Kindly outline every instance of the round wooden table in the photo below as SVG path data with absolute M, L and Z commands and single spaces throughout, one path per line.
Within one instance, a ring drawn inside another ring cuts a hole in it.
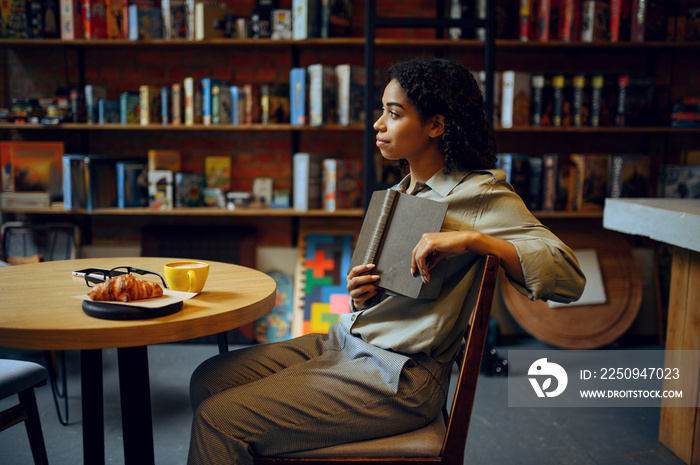
M 151 319 L 127 320 L 110 320 L 91 317 L 83 312 L 79 296 L 89 291 L 84 279 L 72 276 L 73 271 L 91 267 L 110 268 L 121 266 L 133 266 L 163 274 L 164 263 L 183 259 L 131 257 L 83 259 L 47 262 L 0 268 L 0 347 L 42 350 L 81 350 L 81 369 L 84 464 L 104 463 L 104 428 L 101 349 L 116 347 L 118 351 L 125 457 L 126 463 L 154 464 L 153 439 L 148 371 L 147 345 L 184 340 L 223 332 L 254 321 L 269 312 L 274 306 L 276 295 L 276 282 L 264 273 L 238 265 L 209 261 L 210 272 L 202 293 L 184 302 L 182 310 L 170 315 Z

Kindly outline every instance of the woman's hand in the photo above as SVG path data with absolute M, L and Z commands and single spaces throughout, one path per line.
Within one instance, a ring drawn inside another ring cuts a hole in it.
M 430 270 L 443 258 L 469 251 L 485 256 L 489 254 L 497 256 L 501 259 L 501 266 L 512 279 L 521 284 L 525 285 L 525 281 L 516 248 L 510 242 L 497 238 L 472 231 L 449 231 L 451 232 L 428 233 L 423 235 L 421 239 L 414 249 L 412 255 L 411 274 L 419 273 L 424 282 L 430 282 Z
M 378 294 L 380 290 L 376 283 L 380 277 L 376 275 L 369 274 L 369 271 L 373 269 L 375 265 L 371 264 L 363 264 L 352 268 L 347 276 L 347 288 L 353 301 L 355 308 L 359 309 L 363 309 L 367 301 Z

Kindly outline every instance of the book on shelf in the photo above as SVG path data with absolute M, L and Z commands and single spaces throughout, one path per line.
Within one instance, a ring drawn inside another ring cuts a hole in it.
M 184 123 L 186 126 L 190 126 L 194 125 L 195 118 L 194 115 L 194 92 L 195 94 L 194 79 L 191 77 L 186 77 L 183 81 L 183 109 Z
M 259 85 L 249 84 L 245 84 L 239 87 L 239 102 L 244 110 L 243 114 L 239 114 L 239 122 L 248 125 L 260 122 L 261 118 L 260 93 L 260 89 Z M 240 121 L 242 115 L 242 121 Z
M 323 0 L 322 3 L 320 17 L 320 38 L 349 37 L 351 33 L 353 7 L 352 0 Z
M 609 40 L 609 5 L 607 1 L 599 0 L 585 0 L 582 5 L 581 34 L 581 42 L 600 42 Z
M 531 82 L 531 91 L 530 98 L 531 102 L 530 115 L 530 124 L 537 127 L 546 126 L 552 126 L 553 110 L 553 90 L 550 76 L 540 72 L 532 73 Z
M 292 39 L 293 30 L 292 19 L 292 11 L 289 9 L 273 9 L 271 15 L 271 28 L 272 26 L 271 37 L 274 40 L 287 40 Z
M 544 167 L 543 158 L 539 156 L 529 156 L 527 160 L 528 164 L 529 184 L 527 198 L 524 199 L 529 210 L 534 211 L 540 210 L 542 206 L 543 169 Z
M 227 191 L 231 189 L 231 158 L 228 156 L 207 156 L 205 159 L 205 165 L 206 187 L 211 188 L 218 188 L 224 191 Z
M 2 192 L 0 195 L 0 206 L 4 208 L 32 209 L 49 208 L 51 205 L 51 201 L 49 193 L 45 192 Z
M 569 177 L 568 199 L 566 209 L 574 211 L 592 211 L 590 210 L 602 211 L 606 195 L 608 178 L 608 167 L 609 163 L 607 154 L 570 154 L 572 170 Z
M 60 38 L 60 8 L 58 0 L 28 0 L 26 4 L 27 20 L 27 38 L 42 39 L 47 39 Z
M 700 199 L 700 165 L 659 165 L 658 178 L 657 197 L 678 198 Z
M 11 141 L 0 141 L 0 191 L 5 192 L 13 192 L 14 188 L 12 172 L 12 165 L 10 153 L 10 149 Z
M 376 191 L 372 194 L 350 263 L 349 268 L 366 263 L 371 263 L 376 266 L 370 273 L 380 275 L 377 285 L 387 291 L 412 298 L 429 299 L 437 298 L 441 289 L 447 265 L 446 261 L 439 262 L 430 272 L 431 280 L 424 284 L 419 274 L 411 275 L 410 270 L 412 251 L 424 233 L 440 232 L 447 210 L 447 204 L 419 197 L 401 193 L 392 189 L 382 191 Z
M 118 203 L 117 192 L 116 162 L 110 156 L 87 154 L 67 154 L 62 157 L 63 183 L 63 192 L 64 208 L 68 210 L 81 209 L 92 211 L 97 208 L 105 208 L 116 207 Z
M 289 85 L 283 84 L 272 85 L 268 84 L 264 84 L 260 86 L 260 96 L 261 120 L 262 124 L 272 124 L 289 123 L 290 119 Z
M 580 40 L 581 18 L 581 0 L 561 0 L 559 15 L 558 34 L 559 41 L 566 42 L 576 42 Z
M 141 85 L 139 88 L 139 103 L 140 107 L 139 118 L 140 125 L 145 126 L 152 124 L 157 124 L 161 122 L 161 95 L 159 87 L 151 85 Z
M 629 75 L 620 75 L 618 78 L 618 90 L 617 103 L 615 117 L 615 126 L 622 127 L 627 126 L 627 95 L 630 79 Z
M 564 127 L 572 125 L 573 90 L 571 78 L 564 74 L 556 74 L 552 76 L 553 101 L 552 126 L 557 127 Z
M 326 158 L 322 162 L 322 205 L 324 210 L 329 211 L 336 211 L 340 209 L 357 208 L 361 207 L 362 177 L 361 163 L 356 160 L 347 160 Z
M 147 164 L 142 161 L 135 160 L 131 161 L 121 160 L 115 163 L 117 183 L 117 208 L 140 207 L 144 207 L 148 206 L 148 173 Z
M 335 114 L 336 110 L 337 88 L 337 84 L 334 66 L 319 64 L 311 64 L 307 69 L 309 76 L 308 86 L 309 98 L 309 124 L 312 126 L 319 126 L 325 124 L 334 124 L 336 120 Z
M 120 105 L 119 101 L 115 100 L 103 99 L 98 99 L 98 118 L 97 122 L 101 125 L 106 124 L 120 124 Z
M 198 207 L 203 205 L 203 192 L 206 185 L 206 181 L 204 173 L 178 172 L 175 175 L 175 206 L 179 208 L 184 207 Z
M 120 120 L 121 124 L 140 124 L 140 94 L 137 92 L 127 92 L 120 93 Z
M 558 154 L 547 153 L 542 156 L 543 164 L 541 199 L 541 210 L 549 212 L 553 212 L 556 208 L 557 192 L 558 164 L 559 158 Z
M 80 209 L 85 209 L 87 205 L 87 188 L 86 183 L 88 178 L 86 172 L 87 166 L 84 162 L 85 155 L 67 154 L 62 156 L 62 171 L 63 193 L 64 208 L 67 210 Z
M 573 111 L 572 120 L 573 126 L 577 127 L 581 127 L 590 125 L 590 119 L 591 97 L 589 81 L 584 74 L 577 74 L 573 76 L 572 83 L 573 92 L 572 111 Z
M 632 197 L 649 197 L 651 194 L 651 159 L 649 155 L 635 154 L 611 154 L 609 158 L 607 196 L 611 198 Z
M 337 124 L 345 126 L 356 124 L 361 124 L 364 120 L 364 99 L 365 77 L 365 68 L 360 66 L 355 66 L 348 64 L 336 65 L 337 93 Z
M 662 124 L 658 107 L 656 92 L 656 80 L 655 76 L 645 75 L 629 75 L 625 82 L 626 86 L 624 90 L 624 102 L 618 101 L 618 107 L 619 111 L 624 111 L 621 118 L 626 126 L 656 126 Z
M 619 92 L 617 82 L 617 76 L 600 74 L 596 74 L 591 77 L 591 126 L 596 127 L 613 126 L 615 123 L 615 118 L 617 111 L 617 101 Z
M 53 200 L 60 197 L 62 188 L 61 178 L 62 170 L 62 157 L 64 153 L 64 142 L 57 142 L 10 141 L 4 142 L 0 148 L 3 168 L 3 183 L 3 191 L 24 192 L 48 192 Z
M 171 124 L 171 89 L 169 85 L 160 87 L 160 101 L 159 99 L 160 107 L 160 121 L 162 125 L 166 125 Z
M 70 121 L 75 123 L 82 122 L 86 122 L 85 111 L 85 102 L 84 89 L 80 88 L 70 88 L 68 91 L 68 101 L 69 105 Z
M 168 39 L 187 39 L 187 8 L 185 0 L 161 0 L 161 12 L 163 17 L 162 21 L 163 25 L 163 38 Z
M 147 158 L 148 170 L 152 171 L 155 170 L 169 170 L 175 172 L 181 171 L 181 153 L 177 150 L 155 149 L 149 149 L 147 153 Z
M 84 38 L 82 20 L 82 0 L 59 0 L 60 14 L 60 38 L 66 40 L 72 40 L 82 38 Z
M 142 40 L 163 39 L 162 20 L 162 13 L 161 8 L 145 4 L 129 4 L 128 9 L 128 31 L 130 40 Z
M 292 0 L 293 34 L 293 39 L 298 40 L 313 38 L 319 38 L 321 35 L 320 25 L 321 5 L 321 0 Z
M 306 125 L 308 121 L 307 116 L 307 86 L 306 69 L 302 67 L 299 67 L 290 69 L 290 121 L 292 125 L 299 126 Z
M 550 16 L 552 5 L 551 6 L 552 0 L 538 0 L 536 3 L 537 8 L 536 17 L 536 24 L 537 26 L 536 31 L 538 40 L 542 42 L 546 42 L 550 40 Z
M 171 110 L 170 108 L 171 115 L 172 125 L 177 126 L 181 125 L 183 123 L 182 112 L 183 107 L 182 98 L 182 85 L 179 83 L 172 83 L 170 92 L 171 98 Z
M 241 112 L 241 100 L 239 94 L 239 88 L 236 84 L 229 87 L 230 94 L 231 108 L 231 124 L 237 125 L 241 123 L 241 114 L 244 114 L 244 110 Z
M 520 41 L 528 41 L 534 38 L 534 8 L 535 0 L 520 0 L 519 13 L 519 37 Z
M 253 200 L 259 204 L 267 207 L 271 204 L 273 196 L 273 179 L 269 177 L 258 177 L 253 180 L 252 193 Z
M 531 176 L 530 173 L 530 156 L 526 154 L 512 153 L 497 153 L 498 161 L 496 167 L 504 171 L 506 175 L 506 180 L 513 188 L 516 193 L 522 198 L 523 202 L 527 205 L 529 201 Z
M 219 88 L 219 91 L 217 104 L 218 110 L 218 120 L 213 118 L 213 124 L 218 124 L 225 125 L 232 124 L 232 100 L 231 85 L 227 82 L 222 82 Z M 214 105 L 214 98 L 212 103 Z
M 293 209 L 299 211 L 307 211 L 311 209 L 317 209 L 321 208 L 322 202 L 321 195 L 323 170 L 322 165 L 323 156 L 319 154 L 309 153 L 295 153 L 293 156 L 292 187 L 293 185 Z
M 84 34 L 84 38 L 89 40 L 96 39 L 108 39 L 107 28 L 106 5 L 105 0 L 82 0 L 82 21 Z
M 97 123 L 99 119 L 98 108 L 98 100 L 107 98 L 107 89 L 105 86 L 86 84 L 84 91 L 85 99 L 86 121 L 89 124 Z
M 501 122 L 501 127 L 506 128 L 511 128 L 514 126 L 528 126 L 530 121 L 531 89 L 531 74 L 527 72 L 507 70 L 502 72 Z
M 149 207 L 158 210 L 168 210 L 173 208 L 173 172 L 169 170 L 148 170 L 148 191 Z
M 208 126 L 213 124 L 214 108 L 216 106 L 217 125 L 219 120 L 218 111 L 219 111 L 218 106 L 219 94 L 222 81 L 220 80 L 207 77 L 201 80 L 202 98 L 202 118 L 203 124 Z M 214 98 L 216 98 L 216 102 L 214 102 Z
M 237 11 L 232 8 L 226 8 L 221 4 L 217 3 L 195 2 L 195 40 L 200 40 L 218 38 L 225 38 L 225 24 L 227 15 L 237 15 Z
M 128 39 L 128 0 L 106 0 L 105 4 L 106 10 L 106 18 L 107 38 L 112 39 Z

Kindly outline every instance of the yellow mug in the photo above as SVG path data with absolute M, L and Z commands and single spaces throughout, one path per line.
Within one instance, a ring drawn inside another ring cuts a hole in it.
M 169 289 L 177 291 L 193 292 L 198 293 L 202 291 L 208 276 L 209 270 L 209 266 L 207 263 L 195 261 L 179 261 L 177 262 L 171 262 L 164 265 L 164 270 L 165 280 Z

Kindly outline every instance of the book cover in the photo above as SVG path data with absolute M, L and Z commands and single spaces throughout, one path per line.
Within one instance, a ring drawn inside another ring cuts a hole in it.
M 538 127 L 542 126 L 543 100 L 545 77 L 544 73 L 533 73 L 531 77 L 531 98 L 530 121 L 530 125 Z
M 548 212 L 552 212 L 556 210 L 557 194 L 558 160 L 559 156 L 556 154 L 544 154 L 542 158 L 543 162 L 542 189 L 541 209 Z
M 645 27 L 647 12 L 647 0 L 632 0 L 632 10 L 631 35 L 630 42 L 641 42 L 645 41 Z
M 60 197 L 62 189 L 62 157 L 64 153 L 64 142 L 45 142 L 13 141 L 8 143 L 9 147 L 10 174 L 12 179 L 11 184 L 14 192 L 48 192 L 53 200 Z
M 140 93 L 136 92 L 127 92 L 120 93 L 120 120 L 121 124 L 140 124 L 141 121 L 140 116 Z
M 87 84 L 84 89 L 85 97 L 86 123 L 91 124 L 97 123 L 99 118 L 98 109 L 98 100 L 107 98 L 107 90 L 105 86 Z
M 376 264 L 371 273 L 381 276 L 377 284 L 388 291 L 412 298 L 433 299 L 439 295 L 447 265 L 446 261 L 440 262 L 431 272 L 431 279 L 429 283 L 424 283 L 419 275 L 410 275 L 410 268 L 412 251 L 424 233 L 440 232 L 447 210 L 447 204 L 401 193 L 395 190 L 389 189 L 383 191 L 376 191 L 372 194 L 350 263 L 349 269 L 360 264 L 367 263 Z
M 323 209 L 327 211 L 335 211 L 339 209 L 356 208 L 361 207 L 362 177 L 361 162 L 354 160 L 331 159 L 323 159 L 322 166 L 323 175 L 322 180 L 322 199 Z
M 206 181 L 204 173 L 178 172 L 175 175 L 175 206 L 179 208 L 184 207 L 198 207 L 203 205 L 203 192 L 206 185 Z
M 274 40 L 285 40 L 292 39 L 292 11 L 289 9 L 273 9 L 271 15 L 272 25 L 271 38 Z
M 172 209 L 173 205 L 173 172 L 168 170 L 148 170 L 148 181 L 149 207 L 160 210 Z
M 320 34 L 321 38 L 345 37 L 349 37 L 351 33 L 351 25 L 353 10 L 352 0 L 323 0 L 322 3 L 320 18 Z
M 309 123 L 313 126 L 319 126 L 325 124 L 334 124 L 336 119 L 335 112 L 337 107 L 336 103 L 337 89 L 335 70 L 333 66 L 318 64 L 314 64 L 307 67 L 309 78 Z
M 285 83 L 270 85 L 269 106 L 269 122 L 273 124 L 289 124 L 291 116 L 290 109 L 290 94 L 289 85 Z
M 84 39 L 105 39 L 108 37 L 107 32 L 107 28 L 106 5 L 105 0 L 83 0 L 82 5 L 82 14 L 84 34 Z
M 321 33 L 320 28 L 321 0 L 292 0 L 293 34 L 293 39 L 298 40 L 313 38 L 319 38 Z
M 321 188 L 323 171 L 322 164 L 323 157 L 319 154 L 305 153 L 295 153 L 293 156 L 293 209 L 299 211 L 307 211 L 311 209 L 317 209 L 321 208 L 322 200 L 322 192 Z
M 648 197 L 652 195 L 651 188 L 651 159 L 649 155 L 633 154 L 611 154 L 609 158 L 607 196 L 611 198 L 638 197 Z
M 626 100 L 624 107 L 625 112 L 624 117 L 627 126 L 659 126 L 663 125 L 658 107 L 658 103 L 656 89 L 656 80 L 655 76 L 643 75 L 630 75 L 627 84 L 625 95 Z
M 25 4 L 26 26 L 26 37 L 30 39 L 43 39 L 43 27 L 42 6 L 40 0 L 27 0 Z M 1 22 L 0 26 L 2 26 Z
M 139 104 L 140 106 L 139 119 L 141 126 L 146 126 L 152 124 L 157 124 L 161 122 L 161 96 L 159 87 L 150 85 L 142 85 L 139 89 Z
M 550 40 L 550 20 L 551 4 L 551 0 L 537 0 L 537 36 L 538 40 L 542 42 L 546 42 Z
M 153 6 L 140 4 L 130 4 L 128 7 L 128 28 L 130 40 L 142 40 L 163 39 L 162 22 L 162 14 L 161 9 Z
M 120 123 L 120 104 L 118 100 L 98 99 L 98 124 L 116 124 Z
M 580 40 L 581 0 L 562 0 L 559 15 L 558 36 L 558 40 L 564 42 L 574 42 Z
M 514 126 L 528 126 L 530 121 L 531 89 L 531 74 L 526 72 L 508 70 L 502 72 L 502 89 L 501 112 L 501 127 L 506 128 L 511 128 Z
M 185 0 L 161 0 L 161 8 L 163 28 L 163 37 L 166 39 L 187 39 L 187 8 Z
M 598 0 L 587 0 L 583 2 L 582 9 L 581 32 L 581 42 L 595 42 L 608 41 L 609 35 L 609 6 L 606 1 Z
M 700 165 L 659 165 L 657 196 L 669 198 L 685 198 L 696 199 L 700 198 Z
M 231 86 L 227 81 L 221 84 L 219 91 L 218 104 L 218 124 L 225 125 L 232 124 L 232 99 Z
M 175 172 L 179 172 L 181 169 L 181 154 L 179 150 L 150 149 L 147 154 L 148 169 L 149 171 L 160 170 L 169 170 Z
M 533 37 L 533 9 L 535 0 L 520 0 L 519 17 L 519 40 L 525 42 L 531 40 Z
M 106 14 L 106 18 L 107 38 L 112 39 L 128 39 L 128 4 L 127 0 L 105 0 Z
M 236 125 L 241 123 L 241 100 L 239 96 L 239 87 L 235 85 L 230 86 L 231 102 L 231 124 Z
M 622 11 L 622 0 L 610 0 L 609 11 L 609 34 L 610 42 L 616 43 L 620 41 L 620 26 Z
M 0 207 L 5 208 L 30 209 L 49 208 L 51 203 L 49 194 L 45 192 L 4 192 L 0 194 Z
M 604 205 L 606 195 L 608 178 L 608 155 L 604 154 L 572 154 L 571 158 L 573 170 L 569 179 L 570 183 L 568 209 L 576 211 L 581 211 L 602 210 Z
M 302 126 L 307 124 L 307 89 L 306 68 L 292 68 L 290 71 L 290 102 L 291 124 L 297 126 Z
M 218 188 L 224 191 L 227 191 L 231 189 L 231 158 L 227 156 L 206 156 L 205 162 L 206 188 Z
M 364 111 L 365 68 L 360 66 L 354 66 L 347 64 L 336 65 L 337 93 L 337 107 L 336 114 L 337 124 L 345 126 L 363 123 L 365 118 Z
M 116 161 L 117 193 L 117 205 L 119 208 L 136 207 L 143 207 L 148 206 L 148 175 L 147 164 L 141 161 Z
M 239 88 L 239 101 L 242 105 L 244 110 L 243 115 L 239 114 L 239 120 L 242 115 L 243 119 L 242 123 L 247 125 L 260 122 L 261 120 L 260 91 L 259 85 L 246 84 Z
M 80 38 L 84 38 L 81 9 L 82 7 L 82 0 L 59 0 L 60 14 L 60 38 L 66 40 L 72 40 Z
M 571 78 L 563 74 L 556 74 L 552 77 L 553 99 L 553 107 L 552 126 L 559 127 L 571 126 L 573 121 L 573 91 Z
M 618 78 L 618 90 L 617 103 L 615 117 L 615 126 L 622 127 L 627 126 L 627 95 L 630 79 L 629 75 L 620 75 Z
M 220 125 L 220 94 L 223 81 L 214 79 L 216 80 L 208 80 L 205 85 L 205 80 L 202 81 L 203 103 L 203 120 L 205 125 Z

